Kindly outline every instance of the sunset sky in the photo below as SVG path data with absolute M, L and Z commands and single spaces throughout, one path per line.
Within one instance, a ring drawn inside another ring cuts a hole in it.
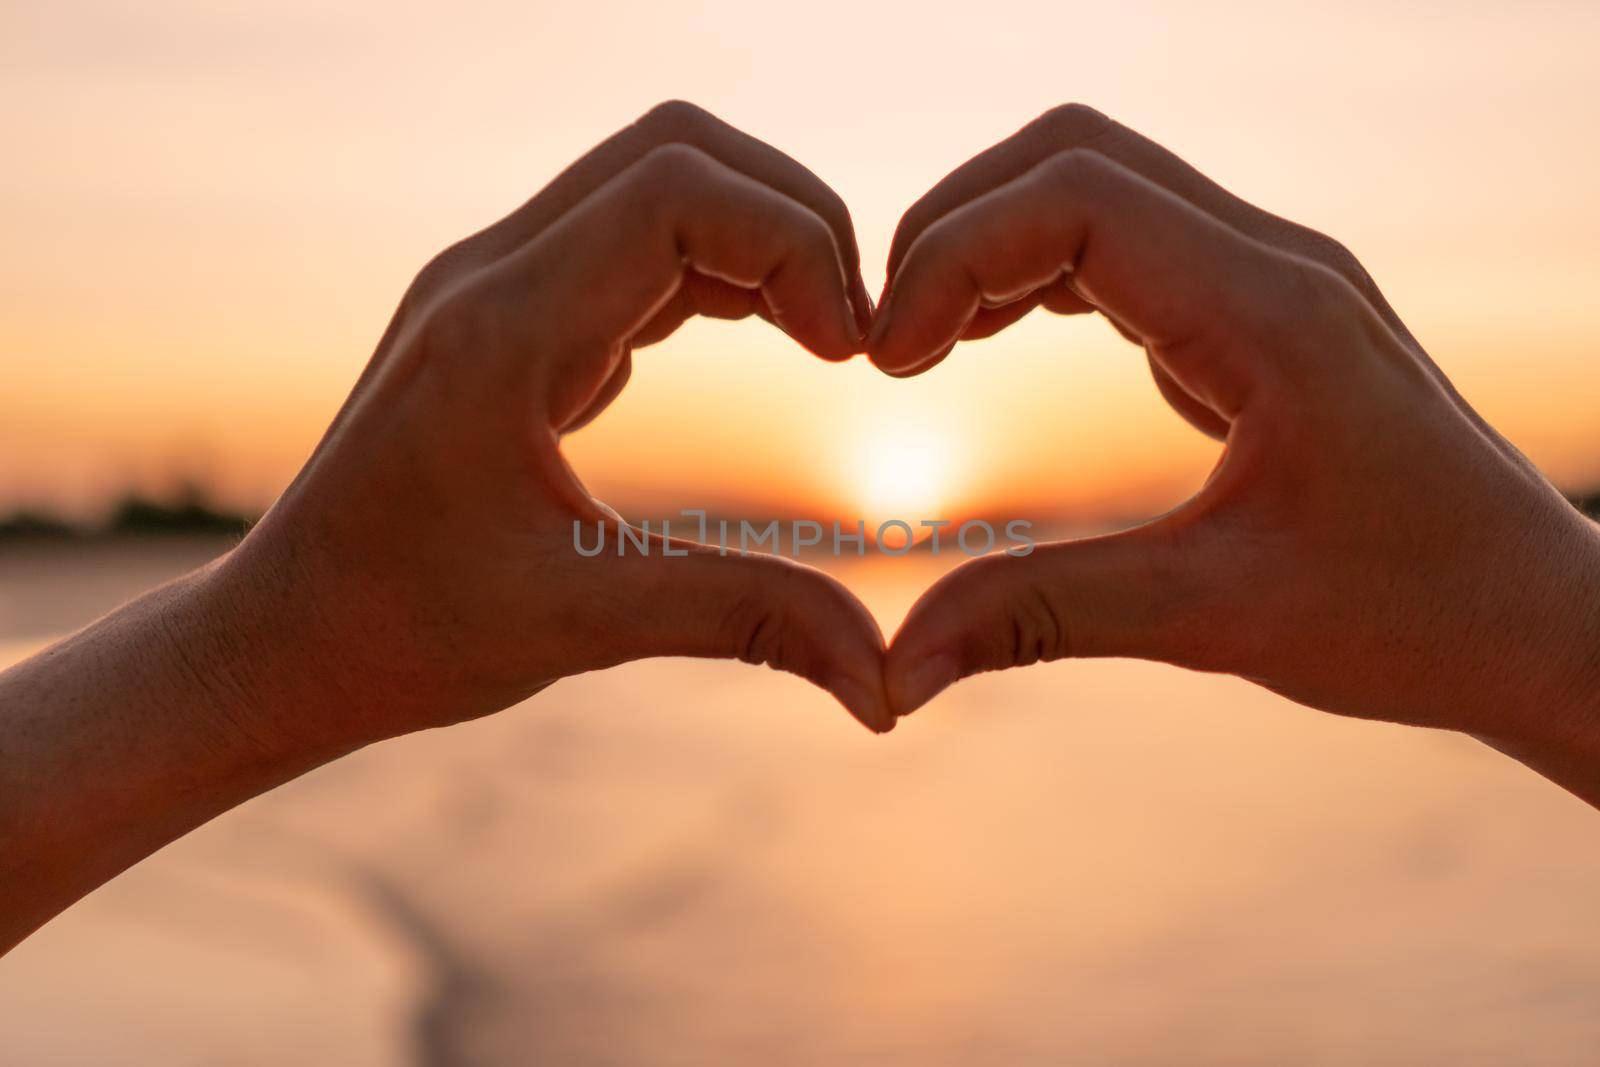
M 69 0 L 0 9 L 0 234 L 0 509 L 21 504 L 90 510 L 120 487 L 195 476 L 245 507 L 263 506 L 286 484 L 347 392 L 410 278 L 434 251 L 511 209 L 587 148 L 662 98 L 687 97 L 798 158 L 835 187 L 852 207 L 874 290 L 899 213 L 946 171 L 1051 105 L 1080 99 L 1163 142 L 1244 197 L 1339 237 L 1361 257 L 1420 339 L 1473 403 L 1563 486 L 1600 485 L 1600 200 L 1594 189 L 1600 166 L 1600 4 L 1333 4 L 1320 14 L 1281 4 L 958 5 L 550 3 L 91 3 Z M 707 503 L 748 498 L 847 515 L 926 515 L 1000 506 L 1087 513 L 1160 510 L 1185 495 L 1216 452 L 1161 404 L 1140 355 L 1099 322 L 1037 316 L 909 383 L 886 380 L 864 363 L 822 365 L 761 323 L 695 324 L 641 356 L 624 398 L 568 446 L 574 464 L 601 497 Z

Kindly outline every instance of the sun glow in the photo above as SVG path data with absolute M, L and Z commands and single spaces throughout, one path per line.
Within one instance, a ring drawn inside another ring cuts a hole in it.
M 950 505 L 954 484 L 952 460 L 956 459 L 949 436 L 925 424 L 904 423 L 876 428 L 871 436 L 863 440 L 855 458 L 854 475 L 862 516 L 872 530 L 887 519 L 901 519 L 920 531 L 919 521 L 946 517 L 940 510 Z

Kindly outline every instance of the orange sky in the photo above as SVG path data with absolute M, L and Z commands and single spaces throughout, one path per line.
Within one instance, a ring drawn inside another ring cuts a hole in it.
M 1564 484 L 1600 482 L 1599 202 L 1597 198 L 1600 6 L 1578 3 L 1330 6 L 1320 13 L 1281 6 L 1023 4 L 970 10 L 951 5 L 582 3 L 413 5 L 180 1 L 160 4 L 62 2 L 0 12 L 0 133 L 7 147 L 0 187 L 0 502 L 86 507 L 117 486 L 180 472 L 203 477 L 246 506 L 269 501 L 293 473 L 358 372 L 409 277 L 435 250 L 513 207 L 594 142 L 661 98 L 689 97 L 798 157 L 836 187 L 854 209 L 873 287 L 899 212 L 948 169 L 1051 104 L 1082 99 L 1161 140 L 1246 197 L 1337 235 L 1358 253 L 1462 392 Z M 887 381 L 863 364 L 823 366 L 760 324 L 697 324 L 641 356 L 624 399 L 569 445 L 575 464 L 601 496 L 650 494 L 692 505 L 752 492 L 851 515 L 1009 506 L 1155 509 L 1176 501 L 1209 467 L 1215 450 L 1161 406 L 1138 355 L 1098 322 L 1035 318 L 912 382 Z M 940 463 L 910 472 L 880 458 L 938 445 Z

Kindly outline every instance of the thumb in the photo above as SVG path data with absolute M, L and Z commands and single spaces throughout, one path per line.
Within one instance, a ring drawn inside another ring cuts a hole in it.
M 978 673 L 1069 657 L 1116 656 L 1162 659 L 1181 657 L 1192 599 L 1169 526 L 1159 523 L 1104 537 L 1039 545 L 1026 555 L 995 554 L 968 561 L 936 582 L 914 604 L 886 654 L 884 675 L 890 706 L 897 715 L 908 715 L 959 679 Z
M 635 657 L 674 656 L 733 658 L 797 674 L 831 693 L 860 722 L 876 733 L 888 732 L 895 725 L 883 689 L 882 670 L 884 642 L 879 626 L 864 605 L 838 581 L 816 569 L 779 557 L 720 552 L 714 547 L 651 535 L 648 554 L 632 554 L 615 560 L 625 597 L 633 606 L 629 647 Z

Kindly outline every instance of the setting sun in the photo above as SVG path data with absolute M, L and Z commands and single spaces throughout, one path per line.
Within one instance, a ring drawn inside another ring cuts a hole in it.
M 958 458 L 949 438 L 931 426 L 900 422 L 875 428 L 875 432 L 863 440 L 855 461 L 855 478 L 863 517 L 871 528 L 889 519 L 901 519 L 915 527 L 920 520 L 946 517 L 940 511 L 952 502 L 952 462 Z
M 1600 217 L 1600 0 L 1528 4 L 1136 0 L 1113 4 L 748 3 L 15 0 L 0 14 L 0 621 L 0 1065 L 524 1064 L 1221 1065 L 1593 1067 L 1600 1037 Z M 1051 298 L 1065 272 L 1098 310 Z

